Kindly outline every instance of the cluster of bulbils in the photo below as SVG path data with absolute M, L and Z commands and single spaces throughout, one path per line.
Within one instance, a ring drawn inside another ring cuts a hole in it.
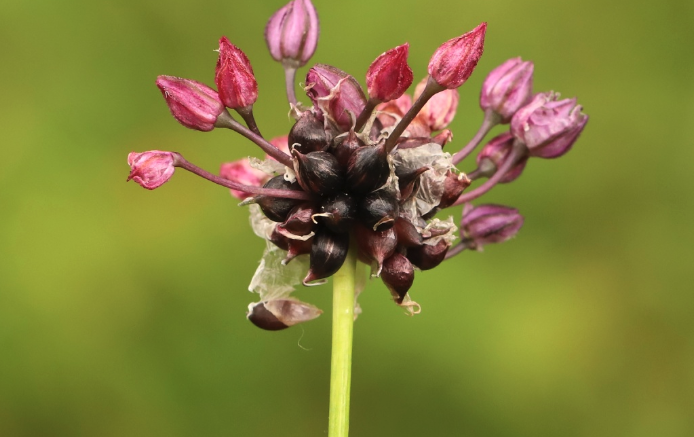
M 428 76 L 416 86 L 413 100 L 405 92 L 413 82 L 413 73 L 407 63 L 408 43 L 382 53 L 369 67 L 366 77 L 368 98 L 353 76 L 335 67 L 319 64 L 308 69 L 304 88 L 313 106 L 307 107 L 298 102 L 294 93 L 296 70 L 306 64 L 316 49 L 319 31 L 317 14 L 310 0 L 293 0 L 274 14 L 267 24 L 265 36 L 272 57 L 284 66 L 290 113 L 296 121 L 287 136 L 266 141 L 255 122 L 252 109 L 259 91 L 248 57 L 225 37 L 221 37 L 215 77 L 217 91 L 193 80 L 167 76 L 157 77 L 157 83 L 174 117 L 187 128 L 208 132 L 217 126 L 234 130 L 260 146 L 267 154 L 265 161 L 253 158 L 222 164 L 219 177 L 197 167 L 175 152 L 155 151 L 129 154 L 128 161 L 132 169 L 129 177 L 147 189 L 157 188 L 169 179 L 178 166 L 231 189 L 232 194 L 251 206 L 251 222 L 255 233 L 269 242 L 249 289 L 259 293 L 262 301 L 249 305 L 248 319 L 263 329 L 276 330 L 315 318 L 322 312 L 318 308 L 289 296 L 296 283 L 319 284 L 338 271 L 350 250 L 358 250 L 359 261 L 372 266 L 372 274 L 381 278 L 397 303 L 415 313 L 419 308 L 408 296 L 416 269 L 428 270 L 466 249 L 479 249 L 485 244 L 505 241 L 515 235 L 524 221 L 516 209 L 498 205 L 473 206 L 469 203 L 499 183 L 510 183 L 521 174 L 529 157 L 555 158 L 567 153 L 588 121 L 574 99 L 559 100 L 558 93 L 532 93 L 533 64 L 514 57 L 490 72 L 481 90 L 480 105 L 485 115 L 477 135 L 453 156 L 442 149 L 453 137 L 447 128 L 458 105 L 458 89 L 471 75 L 482 55 L 486 23 L 440 46 L 429 61 Z M 477 156 L 477 168 L 465 175 L 454 167 L 473 151 L 495 125 L 510 123 L 510 130 L 491 139 Z M 457 227 L 452 218 L 442 220 L 434 217 L 442 208 L 464 204 L 459 242 L 453 246 Z M 475 179 L 488 179 L 473 191 L 462 193 Z M 245 126 L 231 116 L 227 108 L 233 109 L 245 120 Z

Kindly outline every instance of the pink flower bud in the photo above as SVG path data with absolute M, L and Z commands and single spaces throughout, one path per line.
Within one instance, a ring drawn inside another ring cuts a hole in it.
M 219 96 L 224 105 L 233 109 L 245 108 L 253 104 L 257 100 L 258 94 L 258 86 L 250 63 L 244 52 L 230 42 L 226 37 L 222 37 L 219 42 L 219 56 L 216 68 L 215 77 L 215 82 L 219 91 Z
M 461 226 L 461 232 L 466 239 L 472 240 L 476 248 L 480 248 L 486 244 L 503 242 L 515 236 L 523 224 L 523 217 L 519 214 L 517 209 L 507 207 L 499 205 L 487 204 L 474 207 L 470 204 L 466 204 L 463 210 Z
M 582 113 L 582 107 L 576 104 L 576 99 L 556 100 L 560 97 L 558 93 L 549 92 L 536 94 L 530 103 L 516 112 L 511 121 L 511 132 L 515 138 L 521 141 L 528 147 L 530 155 L 543 158 L 556 158 L 569 151 L 588 121 L 588 116 Z
M 126 181 L 134 180 L 144 188 L 151 190 L 157 188 L 169 180 L 174 173 L 175 155 L 171 152 L 154 150 L 141 153 L 131 152 L 127 158 L 131 171 Z
M 317 64 L 308 71 L 306 78 L 306 93 L 316 107 L 320 108 L 327 117 L 331 119 L 344 131 L 349 130 L 352 124 L 352 116 L 355 120 L 366 105 L 366 98 L 358 82 L 350 75 L 338 68 L 323 64 Z M 348 111 L 354 115 L 349 115 Z
M 289 63 L 295 68 L 304 66 L 314 53 L 317 45 L 319 33 L 319 22 L 315 8 L 310 0 L 292 0 L 270 17 L 265 29 L 265 39 L 272 57 L 278 62 Z
M 366 78 L 367 86 L 370 98 L 383 102 L 393 100 L 399 98 L 409 87 L 412 83 L 413 79 L 413 73 L 407 62 L 409 44 L 405 43 L 380 55 L 371 65 L 367 72 Z
M 404 94 L 397 99 L 378 104 L 375 109 L 377 112 L 377 118 L 382 123 L 384 128 L 394 126 L 397 122 L 409 109 L 412 105 L 412 99 L 408 94 Z
M 446 88 L 451 89 L 457 88 L 463 84 L 470 76 L 475 68 L 483 52 L 485 35 L 487 24 L 483 22 L 474 29 L 456 38 L 449 40 L 438 48 L 433 55 L 428 66 L 428 72 L 438 84 Z
M 423 120 L 429 127 L 433 131 L 441 130 L 448 126 L 453 119 L 456 113 L 459 100 L 459 94 L 457 89 L 448 89 L 434 95 L 425 105 L 416 118 Z M 415 89 L 415 100 L 419 96 L 424 89 L 426 85 L 428 78 L 424 78 Z
M 483 84 L 480 99 L 480 105 L 483 110 L 492 110 L 502 117 L 501 123 L 508 123 L 516 112 L 530 101 L 532 97 L 532 78 L 534 66 L 532 62 L 527 61 L 523 62 L 520 58 L 512 58 L 490 72 Z
M 502 165 L 512 148 L 515 139 L 510 132 L 505 132 L 492 139 L 485 145 L 477 156 L 476 161 L 479 167 L 484 159 L 488 159 L 493 162 L 497 169 Z M 518 178 L 526 166 L 528 155 L 520 158 L 516 164 L 503 176 L 499 183 L 508 183 Z
M 252 167 L 248 158 L 245 158 L 232 162 L 223 163 L 220 168 L 220 176 L 224 178 L 241 184 L 260 187 L 271 178 L 270 176 L 264 172 Z M 253 196 L 251 194 L 233 189 L 230 189 L 231 194 L 235 197 L 241 199 Z
M 216 91 L 197 81 L 170 76 L 157 76 L 156 85 L 160 89 L 173 116 L 185 127 L 202 131 L 211 131 L 218 117 L 225 108 Z

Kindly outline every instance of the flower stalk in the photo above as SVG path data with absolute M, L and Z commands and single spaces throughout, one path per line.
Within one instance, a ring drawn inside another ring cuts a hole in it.
M 329 410 L 329 437 L 347 437 L 349 429 L 349 419 L 352 345 L 353 333 L 357 256 L 356 246 L 352 240 L 345 262 L 333 278 L 333 322 L 330 393 Z

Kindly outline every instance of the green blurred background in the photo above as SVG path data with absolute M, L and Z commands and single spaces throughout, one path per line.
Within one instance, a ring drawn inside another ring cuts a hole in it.
M 126 181 L 128 152 L 159 149 L 180 151 L 193 162 L 216 172 L 220 163 L 260 152 L 230 131 L 194 132 L 174 122 L 153 82 L 158 74 L 179 75 L 212 84 L 218 37 L 226 35 L 250 56 L 261 89 L 255 116 L 267 137 L 286 134 L 289 128 L 281 68 L 268 55 L 262 35 L 265 21 L 285 0 L 259 2 L 122 0 L 118 2 L 5 1 L 0 7 L 1 77 L 0 132 L 0 436 L 326 436 L 330 340 L 330 287 L 300 290 L 299 296 L 329 311 L 316 321 L 278 333 L 262 332 L 244 319 L 247 304 L 257 299 L 246 289 L 264 247 L 247 225 L 247 213 L 225 190 L 182 172 L 154 193 Z M 439 44 L 488 20 L 485 54 L 472 78 L 463 88 L 451 148 L 461 147 L 479 126 L 478 90 L 485 75 L 505 59 L 519 55 L 536 62 L 535 87 L 577 97 L 592 118 L 574 150 L 560 160 L 532 160 L 518 182 L 497 188 L 484 200 L 517 206 L 527 219 L 518 238 L 480 253 L 466 253 L 432 271 L 418 274 L 411 294 L 424 311 L 412 319 L 395 306 L 380 281 L 371 282 L 360 300 L 364 311 L 355 326 L 351 427 L 353 436 L 694 436 L 694 334 L 693 237 L 694 1 L 611 2 L 406 0 L 334 2 L 315 0 L 321 20 L 321 39 L 313 61 L 334 64 L 362 80 L 369 63 L 385 50 L 408 40 L 416 81 L 424 75 L 429 56 Z

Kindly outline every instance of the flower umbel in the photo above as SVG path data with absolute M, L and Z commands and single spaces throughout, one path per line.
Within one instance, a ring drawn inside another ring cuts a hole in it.
M 265 159 L 249 158 L 222 164 L 219 177 L 195 166 L 176 153 L 160 151 L 129 154 L 128 161 L 132 169 L 129 178 L 152 190 L 169 180 L 176 165 L 227 188 L 250 208 L 254 232 L 268 242 L 264 258 L 249 287 L 262 298 L 248 313 L 255 324 L 276 329 L 278 319 L 286 327 L 317 316 L 319 312 L 307 310 L 311 317 L 293 317 L 289 323 L 277 314 L 311 308 L 289 296 L 297 284 L 318 285 L 339 270 L 350 250 L 358 250 L 359 257 L 390 290 L 396 303 L 412 310 L 413 304 L 408 293 L 415 288 L 415 270 L 429 270 L 466 249 L 478 249 L 488 243 L 505 241 L 516 234 L 523 221 L 515 209 L 493 205 L 474 207 L 469 203 L 500 183 L 516 181 L 530 157 L 555 158 L 570 149 L 588 121 L 575 99 L 560 100 L 555 92 L 540 93 L 531 98 L 534 63 L 513 57 L 493 70 L 484 81 L 479 102 L 486 116 L 477 136 L 453 156 L 442 148 L 454 138 L 450 130 L 460 98 L 457 90 L 471 75 L 483 53 L 487 23 L 442 44 L 432 56 L 428 66 L 429 75 L 418 82 L 412 99 L 406 92 L 414 78 L 408 62 L 409 43 L 385 51 L 367 68 L 366 79 L 369 98 L 352 75 L 326 63 L 309 67 L 304 84 L 311 107 L 300 104 L 294 94 L 295 70 L 307 63 L 316 49 L 319 31 L 317 14 L 311 0 L 293 0 L 275 13 L 266 26 L 265 37 L 271 56 L 285 67 L 290 114 L 296 120 L 287 135 L 267 142 L 256 125 L 251 109 L 258 96 L 258 87 L 247 55 L 223 36 L 219 42 L 219 58 L 215 73 L 218 92 L 196 81 L 163 75 L 156 80 L 174 116 L 182 125 L 205 132 L 219 126 L 238 132 L 265 150 Z M 510 122 L 510 130 L 490 140 L 476 158 L 477 167 L 465 174 L 455 166 L 470 154 L 494 125 Z M 447 207 L 465 204 L 460 243 L 453 245 L 458 229 L 452 217 L 436 217 Z M 224 107 L 236 110 L 247 124 L 240 124 Z M 467 189 L 479 179 L 487 180 L 473 189 Z

